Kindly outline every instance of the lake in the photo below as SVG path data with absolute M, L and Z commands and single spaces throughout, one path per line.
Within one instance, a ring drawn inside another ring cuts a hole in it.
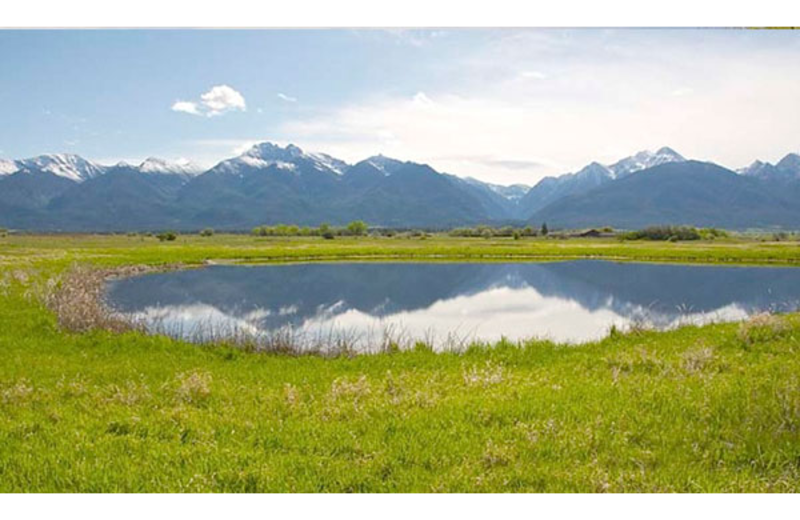
M 680 325 L 736 320 L 764 311 L 782 312 L 800 309 L 800 269 L 790 268 L 627 263 L 592 260 L 533 263 L 320 263 L 243 266 L 212 266 L 201 269 L 143 275 L 109 282 L 107 301 L 116 311 L 143 323 L 149 330 L 195 341 L 247 336 L 266 343 L 281 338 L 305 348 L 324 348 L 339 341 L 361 350 L 374 350 L 390 339 L 406 347 L 420 339 L 440 349 L 459 348 L 472 341 L 494 342 L 504 337 L 513 341 L 536 337 L 575 344 L 605 337 L 612 326 L 623 329 L 638 324 L 664 329 Z

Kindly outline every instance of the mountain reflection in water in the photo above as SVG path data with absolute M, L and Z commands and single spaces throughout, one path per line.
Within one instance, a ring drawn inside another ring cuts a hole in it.
M 390 333 L 407 342 L 423 339 L 444 348 L 453 342 L 515 340 L 537 337 L 573 343 L 602 338 L 612 326 L 624 328 L 639 322 L 662 329 L 682 324 L 741 319 L 758 312 L 796 310 L 800 299 L 800 269 L 780 268 L 621 263 L 589 260 L 541 263 L 320 263 L 256 266 L 214 266 L 204 269 L 154 274 L 114 281 L 109 284 L 108 301 L 115 309 L 142 321 L 153 330 L 195 340 L 229 334 L 267 335 L 289 330 L 296 337 L 320 339 L 346 335 L 353 344 L 368 350 Z

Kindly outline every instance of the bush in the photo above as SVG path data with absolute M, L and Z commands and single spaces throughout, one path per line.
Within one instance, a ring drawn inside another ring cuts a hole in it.
M 698 230 L 703 239 L 712 240 L 718 238 L 726 238 L 730 236 L 727 231 L 715 228 L 706 228 Z
M 199 234 L 202 237 L 209 237 L 214 235 L 214 230 L 211 228 L 206 228 L 202 230 L 201 230 Z
M 324 231 L 321 235 L 324 239 L 329 240 L 330 240 L 334 239 L 335 235 L 331 230 L 326 230 L 328 231 Z
M 172 241 L 176 240 L 177 236 L 177 233 L 172 231 L 168 231 L 170 232 L 163 232 L 156 235 L 156 238 L 160 241 Z
M 366 234 L 368 227 L 364 221 L 358 220 L 350 222 L 347 226 L 347 230 L 350 235 L 358 236 L 362 236 Z
M 8 230 L 5 228 L 0 228 L 0 237 L 4 237 L 8 235 Z

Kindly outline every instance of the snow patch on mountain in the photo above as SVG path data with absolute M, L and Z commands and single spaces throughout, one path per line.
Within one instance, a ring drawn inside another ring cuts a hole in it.
M 250 168 L 263 169 L 273 166 L 283 170 L 298 172 L 300 167 L 309 165 L 318 171 L 334 173 L 341 176 L 350 166 L 345 162 L 323 153 L 307 153 L 295 145 L 290 144 L 285 147 L 269 142 L 264 142 L 256 144 L 239 156 L 219 163 L 213 170 L 237 174 L 242 164 Z
M 173 162 L 158 158 L 153 157 L 149 157 L 139 165 L 138 170 L 144 173 L 173 174 L 188 176 L 194 176 L 203 172 L 203 168 L 187 160 L 181 160 Z
M 9 175 L 14 173 L 19 170 L 19 167 L 15 161 L 0 159 L 0 175 Z
M 369 157 L 364 161 L 387 176 L 398 170 L 404 163 L 401 161 L 380 154 L 378 155 Z
M 347 163 L 324 153 L 313 152 L 306 154 L 310 159 L 316 163 L 315 167 L 319 170 L 323 171 L 327 170 L 332 171 L 340 175 L 344 174 L 349 167 Z
M 271 166 L 274 166 L 280 169 L 292 171 L 296 170 L 296 165 L 292 163 L 279 160 L 266 160 L 256 157 L 244 156 L 238 159 L 242 163 L 254 168 L 267 168 Z
M 645 150 L 620 160 L 608 167 L 613 173 L 613 178 L 620 178 L 642 170 L 654 167 L 663 164 L 675 162 L 683 162 L 687 160 L 684 157 L 674 150 L 668 147 L 663 147 L 655 152 Z
M 22 168 L 44 171 L 67 178 L 76 182 L 82 182 L 86 180 L 97 176 L 103 174 L 106 168 L 73 154 L 48 154 L 18 161 L 16 162 Z

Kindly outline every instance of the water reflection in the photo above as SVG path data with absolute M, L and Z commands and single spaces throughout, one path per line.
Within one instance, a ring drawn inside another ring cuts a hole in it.
M 407 343 L 420 338 L 443 346 L 475 340 L 495 341 L 504 336 L 512 341 L 536 336 L 566 342 L 580 342 L 603 337 L 612 325 L 623 328 L 640 321 L 664 329 L 678 324 L 741 319 L 755 312 L 796 310 L 800 296 L 800 269 L 616 263 L 601 260 L 539 263 L 349 263 L 254 266 L 215 266 L 206 269 L 149 275 L 111 282 L 108 301 L 119 311 L 142 319 L 153 329 L 192 339 L 222 334 L 266 335 L 289 331 L 297 339 L 322 341 L 343 335 L 363 349 L 378 344 L 389 332 Z

